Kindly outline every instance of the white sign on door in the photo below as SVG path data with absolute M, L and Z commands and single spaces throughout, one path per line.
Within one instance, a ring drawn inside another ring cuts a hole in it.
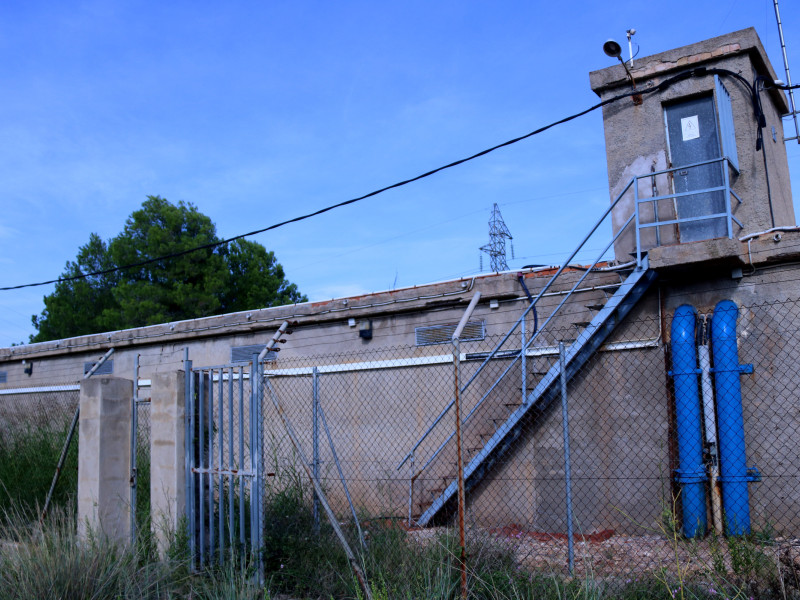
M 700 138 L 698 115 L 687 117 L 681 119 L 682 140 L 685 141 Z

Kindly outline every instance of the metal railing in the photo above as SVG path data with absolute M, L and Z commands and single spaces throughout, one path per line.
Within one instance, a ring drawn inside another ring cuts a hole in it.
M 743 228 L 742 223 L 734 216 L 730 199 L 731 195 L 741 204 L 741 199 L 730 187 L 729 168 L 724 168 L 723 185 L 686 192 L 643 198 L 639 198 L 639 181 L 715 163 L 731 165 L 726 156 L 638 176 L 632 177 L 594 225 L 527 307 L 477 369 L 461 388 L 462 395 L 479 376 L 491 361 L 501 358 L 506 359 L 511 358 L 511 362 L 464 417 L 462 423 L 466 423 L 477 411 L 519 360 L 523 361 L 522 377 L 524 386 L 526 376 L 524 362 L 528 355 L 528 349 L 538 340 L 583 282 L 629 227 L 635 228 L 635 261 L 621 265 L 617 268 L 634 267 L 641 270 L 646 252 L 642 250 L 641 233 L 643 229 L 697 222 L 725 217 L 728 237 L 733 238 L 733 221 Z M 634 210 L 588 267 L 582 266 L 583 272 L 555 308 L 536 331 L 526 339 L 524 324 L 527 317 L 547 294 L 596 232 L 622 201 L 632 188 L 634 196 Z M 725 191 L 725 212 L 692 217 L 676 218 L 665 221 L 658 221 L 658 204 L 654 205 L 654 221 L 642 223 L 641 208 L 643 204 L 720 191 Z M 455 432 L 451 432 L 417 471 L 414 466 L 420 462 L 416 454 L 420 447 L 453 408 L 456 401 L 453 397 L 419 438 L 397 466 L 398 471 L 410 460 L 409 498 L 413 497 L 414 482 L 447 446 L 455 436 Z M 521 350 L 515 351 L 501 350 L 519 327 Z
M 733 238 L 733 222 L 741 229 L 744 225 L 734 216 L 731 200 L 731 195 L 740 205 L 743 200 L 731 189 L 730 174 L 731 163 L 727 157 L 722 157 L 671 168 L 634 177 L 617 199 L 626 193 L 632 184 L 634 195 L 636 239 L 636 257 L 637 265 L 641 265 L 642 251 L 641 235 L 643 230 L 655 228 L 657 246 L 661 245 L 660 228 L 669 225 L 678 226 L 689 223 L 694 223 L 716 219 L 724 218 L 728 238 Z M 689 191 L 643 198 L 639 197 L 639 180 L 652 180 L 656 177 L 665 175 L 669 176 L 679 171 L 685 171 L 719 162 L 722 167 L 723 185 Z M 724 192 L 725 211 L 692 217 L 679 218 L 677 214 L 677 207 L 671 207 L 676 217 L 663 221 L 659 219 L 658 202 L 690 197 L 713 192 Z M 649 203 L 653 204 L 653 222 L 642 223 L 642 206 Z
M 578 245 L 536 296 L 495 347 L 485 358 L 477 369 L 461 388 L 463 394 L 479 376 L 490 362 L 497 358 L 511 358 L 511 362 L 464 418 L 462 422 L 468 421 L 497 386 L 522 358 L 527 356 L 528 348 L 541 338 L 542 334 L 574 293 L 580 286 L 634 219 L 634 213 L 630 216 L 619 230 L 605 246 L 563 297 L 556 307 L 533 334 L 527 340 L 522 327 L 529 313 L 533 311 L 569 266 L 578 254 L 616 207 L 636 179 L 632 179 L 619 195 L 609 206 Z M 416 451 L 455 405 L 454 397 L 435 419 L 395 469 L 400 470 L 406 462 L 411 461 L 412 466 L 417 463 Z M 431 463 L 441 452 L 456 434 L 451 433 L 416 473 L 412 473 L 409 486 L 413 486 L 413 482 Z M 504 352 L 499 356 L 502 349 L 519 327 L 521 332 L 521 350 L 512 352 Z M 631 267 L 632 263 L 624 266 Z

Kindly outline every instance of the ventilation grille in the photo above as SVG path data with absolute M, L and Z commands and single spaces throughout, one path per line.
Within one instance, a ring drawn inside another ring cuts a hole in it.
M 7 382 L 7 372 L 5 371 L 0 371 L 0 384 L 8 383 Z
M 234 347 L 231 347 L 231 363 L 246 362 L 251 362 L 253 354 L 260 354 L 261 352 L 266 346 L 264 343 L 259 345 L 250 345 Z M 271 351 L 266 354 L 265 359 L 267 361 L 275 361 L 277 357 L 277 353 L 275 351 Z
M 94 375 L 107 375 L 113 373 L 113 360 L 107 360 L 95 371 Z M 88 373 L 97 362 L 84 362 L 84 374 Z
M 415 329 L 416 346 L 421 346 L 448 343 L 450 342 L 458 324 L 451 324 L 427 327 L 419 327 Z M 485 337 L 485 321 L 469 321 L 463 330 L 461 337 L 461 341 L 472 341 L 483 340 Z

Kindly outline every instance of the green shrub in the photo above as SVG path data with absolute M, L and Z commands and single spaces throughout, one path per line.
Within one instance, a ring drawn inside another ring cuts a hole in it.
M 55 431 L 44 428 L 28 428 L 9 433 L 0 431 L 0 515 L 7 514 L 11 511 L 31 519 L 35 517 L 44 503 L 54 475 L 66 436 L 66 430 Z M 52 498 L 52 505 L 63 507 L 70 505 L 70 499 L 74 497 L 77 491 L 77 439 L 74 437 Z

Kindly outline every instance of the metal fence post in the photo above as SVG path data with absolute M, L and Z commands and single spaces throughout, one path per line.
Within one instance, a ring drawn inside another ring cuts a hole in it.
M 457 468 L 458 494 L 458 520 L 460 551 L 461 593 L 462 598 L 467 599 L 466 554 L 465 529 L 465 495 L 461 422 L 460 366 L 460 341 L 454 334 L 453 345 L 453 353 L 454 373 L 456 436 Z
M 462 439 L 460 364 L 460 336 L 476 306 L 481 296 L 481 292 L 475 292 L 452 337 L 453 349 L 454 375 L 455 413 L 457 465 L 458 499 L 458 518 L 460 549 L 461 597 L 466 600 L 468 594 L 467 585 L 466 559 L 465 522 L 465 490 Z
M 408 513 L 408 523 L 409 529 L 412 525 L 413 494 L 414 478 L 415 456 L 414 451 L 412 451 L 410 459 L 409 482 L 409 490 Z
M 320 470 L 319 447 L 319 372 L 317 367 L 313 367 L 312 372 L 312 446 L 313 462 L 312 467 L 314 478 L 319 480 Z M 313 526 L 315 534 L 319 534 L 320 528 L 319 499 L 315 491 L 313 502 Z
M 526 312 L 524 312 L 521 318 L 521 351 L 520 349 L 521 355 L 520 359 L 521 361 L 521 392 L 522 396 L 521 403 L 525 406 L 527 399 L 527 360 L 526 337 Z
M 191 564 L 195 565 L 196 548 L 195 507 L 195 490 L 192 469 L 196 465 L 194 455 L 195 442 L 194 385 L 194 379 L 192 369 L 192 362 L 189 358 L 189 351 L 187 346 L 184 350 L 185 398 L 185 444 L 184 448 L 186 501 L 186 518 L 189 529 L 189 537 Z
M 566 371 L 565 348 L 563 342 L 559 342 L 559 359 L 561 374 L 562 423 L 564 446 L 565 479 L 566 489 L 567 532 L 568 544 L 568 567 L 570 576 L 574 575 L 574 551 L 573 528 L 573 519 L 571 485 L 571 477 L 570 454 L 569 435 L 567 389 L 567 376 Z
M 138 383 L 139 379 L 139 361 L 140 355 L 137 354 L 134 361 L 133 386 L 133 393 L 131 403 L 131 445 L 130 468 L 130 501 L 131 505 L 130 514 L 130 539 L 132 544 L 136 542 L 137 530 L 136 508 L 137 502 L 137 487 L 138 483 L 137 476 L 138 427 L 138 403 L 139 387 Z
M 256 434 L 256 442 L 254 450 L 256 456 L 255 465 L 255 476 L 256 498 L 252 501 L 256 506 L 256 516 L 255 521 L 256 529 L 253 546 L 257 557 L 258 580 L 260 585 L 264 585 L 264 565 L 262 549 L 263 544 L 264 518 L 264 493 L 262 444 L 263 440 L 262 388 L 264 379 L 261 368 L 261 361 L 263 357 L 259 354 L 254 360 L 251 386 L 254 390 L 255 410 L 254 418 L 256 423 L 250 426 L 255 428 Z
M 635 229 L 636 251 L 636 258 L 637 268 L 641 268 L 642 258 L 641 242 L 640 215 L 640 208 L 638 192 L 638 178 L 634 178 L 633 184 L 634 198 Z

